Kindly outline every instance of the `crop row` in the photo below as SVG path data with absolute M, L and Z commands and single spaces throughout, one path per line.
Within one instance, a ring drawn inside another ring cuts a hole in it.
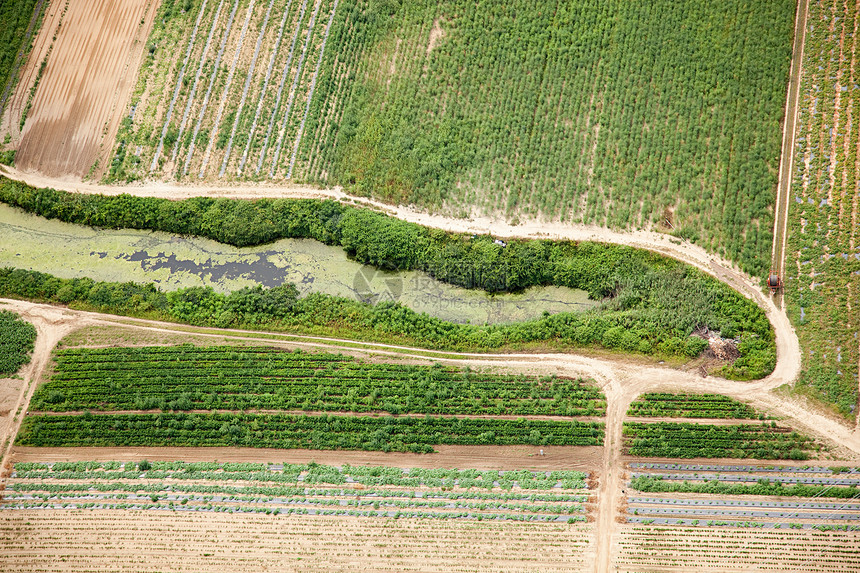
M 745 509 L 736 509 L 689 507 L 645 507 L 630 505 L 627 512 L 636 515 L 662 516 L 664 515 L 690 517 L 690 516 L 716 518 L 740 517 L 748 519 L 789 519 L 848 521 L 860 521 L 860 514 L 854 513 L 842 513 L 835 511 L 812 512 L 806 511 L 757 511 Z
M 538 522 L 560 521 L 570 523 L 586 521 L 586 517 L 579 515 L 548 515 L 524 513 L 480 513 L 473 511 L 423 511 L 406 508 L 403 510 L 313 509 L 301 507 L 279 508 L 217 504 L 208 504 L 200 506 L 147 503 L 122 503 L 118 504 L 91 502 L 76 503 L 72 502 L 55 503 L 45 502 L 33 502 L 0 506 L 0 510 L 65 509 L 134 510 L 153 510 L 240 513 L 263 513 L 267 514 L 339 516 L 374 517 L 421 519 L 439 519 L 446 520 L 457 519 Z
M 689 464 L 669 463 L 635 462 L 628 465 L 632 469 L 647 469 L 683 471 L 697 472 L 702 471 L 758 473 L 789 473 L 812 474 L 829 474 L 852 473 L 857 469 L 846 466 L 797 466 L 765 465 L 735 465 L 713 464 Z
M 782 482 L 765 480 L 750 484 L 742 483 L 731 483 L 715 479 L 694 482 L 686 481 L 677 481 L 665 479 L 661 476 L 643 476 L 633 476 L 629 484 L 630 489 L 642 492 L 655 493 L 691 493 L 721 495 L 744 495 L 847 499 L 856 498 L 858 494 L 857 484 L 845 485 L 830 484 L 824 485 L 812 485 L 800 483 L 785 486 Z
M 764 508 L 801 509 L 833 509 L 855 511 L 860 510 L 860 504 L 855 504 L 844 502 L 822 502 L 815 500 L 798 502 L 753 500 L 716 498 L 708 499 L 696 498 L 692 499 L 686 498 L 681 499 L 675 498 L 652 498 L 628 497 L 628 504 L 633 505 L 641 504 L 650 505 L 663 505 L 709 507 L 741 507 Z
M 752 408 L 743 403 L 726 396 L 715 394 L 689 394 L 645 393 L 630 405 L 627 416 L 651 417 L 721 418 L 728 419 L 753 419 L 761 416 Z
M 719 481 L 730 482 L 754 482 L 763 483 L 776 482 L 787 484 L 828 485 L 847 485 L 860 484 L 860 480 L 850 477 L 853 473 L 848 476 L 832 477 L 808 476 L 770 476 L 764 477 L 751 475 L 723 474 L 674 473 L 655 474 L 662 479 L 671 480 Z M 635 477 L 653 475 L 634 472 L 630 475 Z
M 59 493 L 22 493 L 18 492 L 4 493 L 3 499 L 13 506 L 52 501 L 56 502 L 97 503 L 112 500 L 124 500 L 132 503 L 142 501 L 161 501 L 177 503 L 184 505 L 191 503 L 250 503 L 274 506 L 301 505 L 323 507 L 327 506 L 354 507 L 391 507 L 399 509 L 424 509 L 502 511 L 506 510 L 521 512 L 564 514 L 568 515 L 583 512 L 582 504 L 544 504 L 493 501 L 435 500 L 421 496 L 416 496 L 399 499 L 389 499 L 385 494 L 368 496 L 363 492 L 352 491 L 341 498 L 323 498 L 311 497 L 301 494 L 293 496 L 221 495 L 199 495 L 195 493 L 188 495 L 180 495 L 165 492 L 150 494 L 126 493 L 110 494 L 89 492 L 84 489 L 76 492 L 70 491 Z
M 33 349 L 36 336 L 36 328 L 31 324 L 21 319 L 14 313 L 4 310 L 0 310 L 0 376 L 16 372 L 22 365 L 29 361 L 29 355 Z
M 630 455 L 652 457 L 693 458 L 697 457 L 716 458 L 799 459 L 808 459 L 810 453 L 816 446 L 812 439 L 775 424 L 747 424 L 722 426 L 690 423 L 637 423 L 629 422 L 624 424 L 625 445 Z
M 545 490 L 560 487 L 566 489 L 579 489 L 585 487 L 583 472 L 568 470 L 537 472 L 526 470 L 464 470 L 439 468 L 429 469 L 416 468 L 406 469 L 377 466 L 353 466 L 346 464 L 339 467 L 316 464 L 287 464 L 277 465 L 242 463 L 194 462 L 126 462 L 57 462 L 52 464 L 34 463 L 15 463 L 15 477 L 25 479 L 153 479 L 251 481 L 304 484 L 333 484 L 356 483 L 375 486 L 380 485 L 404 487 L 452 487 L 467 488 L 476 487 L 490 489 L 496 486 L 508 489 L 515 484 L 521 489 Z
M 132 112 L 119 130 L 116 149 L 108 179 L 130 179 L 155 175 L 183 177 L 195 172 L 199 178 L 209 175 L 257 177 L 265 164 L 270 177 L 291 176 L 283 158 L 294 158 L 302 137 L 327 40 L 338 4 L 329 0 L 288 0 L 205 0 L 187 3 L 186 10 L 177 10 L 168 3 L 161 6 L 149 42 L 149 49 L 130 105 Z M 219 102 L 216 112 L 206 112 L 213 98 Z M 169 47 L 175 46 L 182 51 L 177 55 Z M 257 169 L 245 169 L 248 162 Z
M 860 182 L 860 129 L 860 82 L 857 74 L 860 43 L 857 32 L 860 21 L 860 0 L 830 1 L 809 1 L 792 167 L 785 252 L 785 305 L 803 351 L 803 361 L 797 384 L 800 390 L 833 406 L 854 425 L 858 412 L 858 367 L 860 355 L 857 339 L 856 307 L 860 273 L 860 239 L 858 189 Z
M 433 445 L 567 445 L 590 446 L 603 444 L 603 423 L 569 421 L 474 419 L 452 418 L 383 418 L 340 416 L 308 416 L 252 414 L 162 414 L 117 415 L 29 416 L 25 418 L 17 443 L 23 446 L 57 447 L 98 446 L 237 446 L 256 447 L 433 452 Z
M 30 407 L 36 411 L 119 410 L 265 409 L 335 411 L 443 414 L 602 415 L 605 410 L 605 398 L 597 387 L 584 380 L 501 375 L 437 366 L 369 363 L 350 358 L 261 348 L 238 352 L 227 346 L 170 352 L 163 348 L 80 349 L 59 351 L 52 379 L 37 390 Z
M 419 497 L 427 500 L 513 502 L 582 504 L 587 500 L 587 496 L 567 493 L 535 493 L 504 491 L 480 491 L 460 489 L 453 491 L 426 489 L 422 490 L 367 488 L 363 489 L 313 488 L 294 486 L 254 485 L 224 485 L 211 478 L 211 483 L 198 482 L 193 484 L 171 483 L 167 485 L 161 482 L 149 481 L 142 483 L 138 481 L 89 481 L 85 483 L 62 483 L 19 481 L 33 478 L 15 477 L 7 486 L 6 491 L 22 494 L 32 494 L 36 497 L 47 499 L 68 493 L 92 495 L 103 494 L 119 499 L 131 494 L 151 497 L 152 494 L 192 494 L 205 501 L 211 501 L 217 497 L 221 499 L 263 500 L 287 497 L 322 498 L 331 497 L 349 497 L 388 498 L 395 499 Z M 129 480 L 139 480 L 138 475 Z

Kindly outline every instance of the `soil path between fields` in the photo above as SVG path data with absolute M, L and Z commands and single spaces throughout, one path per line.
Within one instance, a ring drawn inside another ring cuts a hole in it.
M 626 364 L 622 361 L 566 354 L 502 355 L 432 352 L 435 360 L 473 366 L 497 366 L 501 358 L 507 367 L 534 368 L 536 363 L 556 373 L 580 373 L 595 378 L 607 396 L 607 408 L 605 446 L 599 487 L 598 528 L 595 569 L 600 572 L 609 572 L 612 541 L 619 531 L 618 507 L 621 503 L 622 469 L 621 465 L 622 426 L 629 403 L 643 392 L 665 390 L 723 393 L 771 413 L 789 417 L 791 423 L 809 434 L 841 445 L 840 454 L 851 457 L 860 454 L 860 438 L 840 422 L 776 395 L 771 390 L 794 381 L 800 371 L 801 355 L 798 339 L 787 316 L 761 288 L 761 281 L 747 275 L 730 262 L 695 245 L 664 234 L 648 231 L 623 232 L 594 226 L 564 224 L 556 222 L 528 221 L 514 226 L 499 218 L 457 219 L 348 195 L 341 189 L 319 189 L 297 186 L 181 186 L 149 182 L 134 186 L 99 186 L 71 180 L 59 180 L 0 166 L 0 174 L 37 187 L 50 187 L 73 192 L 115 195 L 124 194 L 172 199 L 200 196 L 239 198 L 308 198 L 331 199 L 373 208 L 403 220 L 452 232 L 492 235 L 501 238 L 523 238 L 603 242 L 645 249 L 691 264 L 730 286 L 755 302 L 765 311 L 775 330 L 777 363 L 773 373 L 762 381 L 736 382 L 712 378 L 703 379 L 693 374 L 668 368 Z M 101 323 L 135 324 L 142 328 L 177 330 L 176 325 L 81 313 Z M 362 344 L 362 351 L 386 354 L 396 348 L 391 345 Z M 398 354 L 413 351 L 416 358 L 425 358 L 421 349 L 398 348 Z M 331 340 L 327 348 L 343 343 L 345 352 L 356 351 L 345 341 Z M 322 338 L 290 336 L 312 344 Z M 12 306 L 33 308 L 32 303 L 12 302 Z M 241 340 L 242 334 L 231 330 L 230 336 Z
M 788 213 L 790 206 L 790 193 L 793 168 L 794 150 L 802 71 L 802 65 L 808 9 L 808 0 L 799 0 L 795 22 L 793 50 L 787 91 L 782 143 L 775 209 L 771 269 L 785 280 L 785 257 L 788 232 Z

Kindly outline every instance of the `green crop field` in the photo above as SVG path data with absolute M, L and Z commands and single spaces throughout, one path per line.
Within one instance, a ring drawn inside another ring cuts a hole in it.
M 114 414 L 96 415 L 85 413 L 78 415 L 34 415 L 26 417 L 17 441 L 18 445 L 44 447 L 123 446 L 235 446 L 290 449 L 295 448 L 319 449 L 433 452 L 433 445 L 549 445 L 594 446 L 603 444 L 603 423 L 562 420 L 514 420 L 500 419 L 376 417 L 342 416 L 302 416 L 279 414 Z
M 860 2 L 850 1 L 843 3 L 812 1 L 809 7 L 794 162 L 788 226 L 785 299 L 789 315 L 796 327 L 803 352 L 803 370 L 799 379 L 801 388 L 837 408 L 842 415 L 854 419 L 858 412 L 858 332 L 860 325 L 857 312 L 860 266 L 860 230 L 858 226 L 858 188 L 860 131 L 856 128 L 860 117 L 860 80 L 857 76 L 856 52 L 858 45 L 856 34 Z
M 604 415 L 606 399 L 596 386 L 581 379 L 540 378 L 483 373 L 451 367 L 364 362 L 342 355 L 282 351 L 274 348 L 221 346 L 206 348 L 180 346 L 132 348 L 76 349 L 59 351 L 51 380 L 39 388 L 31 403 L 30 410 L 51 411 L 88 410 L 144 410 L 154 408 L 166 410 L 263 409 L 369 412 L 484 415 L 489 414 L 524 415 Z
M 165 0 L 160 7 L 128 115 L 119 133 L 107 179 L 165 178 L 192 181 L 203 179 L 291 180 L 344 186 L 356 193 L 463 214 L 484 209 L 620 227 L 658 226 L 725 255 L 755 274 L 766 271 L 785 87 L 788 71 L 794 2 L 735 0 L 719 3 L 667 0 L 649 3 L 587 0 L 542 4 L 521 0 L 512 2 L 325 0 L 196 0 L 182 3 Z
M 28 362 L 30 353 L 33 349 L 37 331 L 33 325 L 19 318 L 16 314 L 5 310 L 0 310 L 0 375 L 15 373 L 22 365 Z
M 44 0 L 0 0 L 0 117 L 16 83 L 21 66 L 25 63 L 33 39 L 40 23 L 43 9 L 48 3 Z
M 717 418 L 730 419 L 750 419 L 759 418 L 759 414 L 752 408 L 743 403 L 726 396 L 715 394 L 688 394 L 648 393 L 641 396 L 631 404 L 628 410 L 628 416 L 649 417 Z
M 660 422 L 652 423 L 642 423 L 626 422 L 624 426 L 625 444 L 630 454 L 636 456 L 690 458 L 700 457 L 709 458 L 807 459 L 817 446 L 813 440 L 774 423 L 762 424 L 720 425 Z
M 458 519 L 577 522 L 586 520 L 586 474 L 578 471 L 556 471 L 552 472 L 402 468 L 371 466 L 329 466 L 312 463 L 302 464 L 146 462 L 15 463 L 15 475 L 5 490 L 3 509 L 128 509 L 246 513 L 379 517 L 395 517 L 426 519 Z

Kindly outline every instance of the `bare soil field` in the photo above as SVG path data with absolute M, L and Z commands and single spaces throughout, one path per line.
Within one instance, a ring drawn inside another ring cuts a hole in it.
M 12 463 L 25 462 L 113 461 L 179 461 L 192 462 L 215 461 L 221 462 L 290 463 L 294 464 L 314 462 L 325 465 L 362 465 L 413 468 L 443 468 L 512 470 L 517 469 L 542 470 L 578 470 L 594 473 L 601 464 L 603 447 L 543 446 L 544 456 L 539 456 L 539 448 L 531 446 L 445 446 L 435 446 L 436 454 L 422 454 L 390 452 L 294 450 L 243 448 L 206 448 L 202 447 L 174 448 L 147 447 L 129 448 L 51 448 L 17 447 L 13 449 Z
M 793 571 L 842 572 L 857 571 L 860 566 L 860 553 L 857 549 L 859 533 L 786 530 L 773 531 L 721 528 L 679 528 L 637 525 L 621 527 L 613 547 L 616 556 L 613 571 L 692 571 L 703 572 L 768 571 L 786 572 Z
M 270 571 L 542 571 L 589 571 L 594 533 L 592 526 L 447 521 L 440 523 L 405 519 L 331 518 L 315 516 L 254 516 L 230 514 L 158 513 L 134 511 L 35 511 L 0 512 L 0 569 L 7 571 L 217 571 L 221 572 Z
M 34 52 L 13 99 L 13 121 L 23 113 L 20 103 L 29 98 L 34 68 L 46 62 L 43 74 L 32 98 L 32 105 L 23 128 L 15 162 L 23 171 L 34 171 L 59 177 L 79 178 L 86 176 L 97 161 L 103 167 L 114 141 L 121 117 L 132 88 L 146 39 L 152 26 L 158 0 L 97 0 L 93 2 L 62 2 L 54 0 L 34 45 Z M 57 14 L 64 12 L 62 25 L 53 25 Z

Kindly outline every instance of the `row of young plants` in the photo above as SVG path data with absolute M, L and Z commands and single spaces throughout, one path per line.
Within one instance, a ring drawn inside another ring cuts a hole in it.
M 586 520 L 584 473 L 575 471 L 479 470 L 396 468 L 373 466 L 327 466 L 314 463 L 297 464 L 222 463 L 214 462 L 89 462 L 17 463 L 6 487 L 3 509 L 131 509 L 284 513 L 330 515 L 381 515 L 441 519 L 455 518 L 577 522 Z
M 552 445 L 593 446 L 603 444 L 604 424 L 594 422 L 444 418 L 385 418 L 342 416 L 302 416 L 275 414 L 137 414 L 96 415 L 87 413 L 79 415 L 36 415 L 26 417 L 16 442 L 23 446 L 52 447 L 105 446 L 236 446 L 291 449 L 324 449 L 434 452 L 433 445 Z
M 300 0 L 285 2 L 270 0 L 188 0 L 180 7 L 171 2 L 161 3 L 148 43 L 149 48 L 130 105 L 132 112 L 120 128 L 107 181 L 129 181 L 153 176 L 179 179 L 189 177 L 290 178 L 313 99 L 326 44 L 339 2 L 331 0 Z M 179 46 L 179 61 L 169 46 Z M 217 110 L 208 109 L 217 100 Z
M 33 495 L 37 498 L 47 500 L 69 492 L 79 492 L 82 496 L 99 494 L 106 499 L 126 499 L 130 495 L 150 497 L 154 494 L 162 497 L 167 494 L 194 494 L 196 499 L 207 501 L 217 499 L 257 500 L 261 503 L 285 497 L 313 498 L 342 497 L 357 497 L 402 499 L 421 498 L 429 500 L 511 502 L 555 503 L 581 504 L 587 501 L 588 496 L 572 493 L 535 493 L 530 490 L 516 491 L 511 487 L 498 486 L 492 491 L 476 491 L 477 488 L 466 488 L 443 486 L 441 490 L 387 489 L 367 488 L 363 489 L 313 488 L 293 486 L 259 485 L 226 485 L 215 483 L 200 483 L 200 480 L 217 480 L 217 477 L 200 477 L 195 484 L 147 482 L 109 481 L 98 480 L 84 483 L 62 483 L 13 481 L 7 485 L 6 491 Z M 20 476 L 16 475 L 13 479 L 34 479 Z M 140 476 L 133 476 L 123 480 L 135 480 Z
M 739 458 L 804 460 L 820 448 L 812 439 L 792 431 L 788 428 L 778 427 L 775 422 L 768 424 L 715 425 L 690 423 L 671 423 L 667 422 L 647 423 L 625 422 L 624 431 L 625 447 L 630 455 L 648 457 L 689 458 Z
M 860 250 L 857 221 L 860 209 L 857 200 L 860 166 L 858 155 L 860 132 L 856 127 L 860 114 L 860 92 L 858 88 L 856 54 L 860 44 L 856 31 L 860 17 L 860 1 L 849 0 L 842 2 L 809 1 L 798 110 L 791 189 L 788 206 L 784 294 L 787 314 L 795 327 L 804 354 L 797 389 L 832 406 L 853 425 L 860 410 L 858 383 L 860 347 L 857 342 L 856 297 L 860 272 Z
M 412 202 L 433 208 L 484 209 L 628 228 L 655 224 L 738 261 L 747 272 L 764 275 L 770 253 L 772 216 L 769 212 L 775 186 L 780 138 L 772 126 L 782 118 L 791 47 L 794 1 L 755 3 L 739 0 L 717 5 L 687 1 L 631 2 L 582 0 L 554 3 L 538 11 L 531 2 L 479 3 L 457 0 L 383 3 L 366 0 L 345 0 L 339 9 L 314 108 L 319 110 L 305 140 L 306 178 L 330 186 L 335 184 L 394 203 Z
M 0 294 L 87 305 L 107 311 L 151 315 L 190 323 L 224 327 L 249 325 L 324 333 L 353 331 L 350 336 L 454 349 L 497 348 L 507 345 L 546 344 L 589 346 L 660 356 L 691 357 L 705 350 L 708 342 L 692 334 L 703 326 L 730 338 L 738 337 L 740 357 L 720 373 L 731 378 L 761 378 L 776 365 L 773 333 L 764 312 L 750 300 L 715 279 L 683 263 L 645 251 L 596 243 L 517 239 L 501 246 L 488 236 L 459 235 L 433 230 L 370 211 L 328 201 L 279 199 L 250 201 L 202 198 L 177 201 L 142 197 L 85 195 L 32 188 L 0 178 L 0 200 L 46 217 L 82 224 L 113 228 L 140 228 L 203 236 L 236 245 L 260 244 L 282 238 L 310 238 L 341 247 L 360 262 L 388 270 L 420 270 L 451 284 L 493 292 L 516 291 L 539 285 L 553 285 L 586 290 L 592 299 L 604 299 L 597 310 L 548 316 L 531 322 L 492 326 L 452 324 L 417 313 L 391 302 L 372 306 L 345 299 L 316 294 L 297 300 L 297 292 L 289 286 L 267 290 L 247 289 L 223 296 L 208 289 L 193 288 L 165 294 L 151 285 L 96 283 L 82 279 L 58 283 L 51 277 L 20 271 L 4 271 L 0 279 Z
M 644 417 L 711 418 L 734 419 L 764 419 L 764 416 L 758 413 L 751 407 L 741 402 L 727 396 L 716 394 L 685 394 L 663 393 L 645 393 L 638 398 L 629 406 L 627 416 Z
M 57 502 L 92 503 L 109 502 L 113 500 L 126 500 L 132 503 L 144 500 L 173 502 L 183 505 L 215 502 L 223 504 L 248 503 L 282 506 L 291 505 L 305 505 L 317 507 L 335 506 L 346 507 L 381 507 L 403 509 L 429 509 L 499 511 L 522 511 L 541 513 L 573 514 L 584 511 L 581 504 L 523 503 L 497 501 L 435 500 L 421 495 L 405 496 L 390 498 L 383 492 L 379 494 L 368 494 L 364 491 L 357 493 L 353 491 L 343 494 L 342 498 L 331 499 L 309 496 L 301 492 L 295 495 L 268 496 L 250 495 L 199 495 L 195 493 L 188 495 L 179 495 L 170 490 L 163 489 L 154 494 L 132 493 L 105 494 L 89 492 L 87 484 L 79 484 L 79 491 L 67 490 L 63 492 L 16 492 L 4 493 L 3 499 L 17 508 L 24 506 L 52 501 Z
M 581 489 L 585 487 L 586 473 L 572 470 L 559 470 L 544 472 L 525 470 L 490 470 L 431 468 L 415 468 L 407 469 L 378 466 L 330 466 L 313 463 L 305 464 L 272 464 L 201 462 L 92 462 L 18 463 L 14 466 L 15 478 L 47 480 L 92 479 L 104 480 L 127 479 L 158 479 L 268 482 L 304 484 L 332 484 L 357 483 L 370 486 L 423 487 L 456 487 L 462 489 L 475 488 L 492 489 L 497 486 L 507 490 L 515 485 L 521 489 L 535 490 L 564 489 Z
M 21 366 L 29 361 L 29 356 L 33 349 L 36 336 L 36 330 L 34 326 L 20 318 L 17 314 L 6 310 L 0 310 L 0 375 L 12 374 L 18 370 Z
M 583 379 L 502 375 L 452 367 L 364 362 L 350 357 L 258 347 L 235 352 L 232 346 L 204 348 L 139 347 L 96 349 L 70 349 L 57 351 L 54 371 L 49 381 L 37 389 L 29 408 L 38 411 L 101 410 L 207 410 L 216 409 L 239 410 L 258 409 L 334 411 L 443 414 L 582 415 L 604 415 L 606 398 L 594 384 Z
M 856 498 L 860 492 L 856 486 L 818 485 L 811 485 L 799 483 L 786 485 L 776 480 L 763 479 L 754 484 L 733 483 L 717 480 L 703 481 L 686 481 L 666 480 L 659 476 L 638 476 L 631 479 L 629 483 L 630 487 L 636 491 L 654 493 L 662 492 L 671 493 L 696 493 L 720 495 L 740 495 L 771 496 L 817 498 L 837 498 L 841 499 Z
M 0 117 L 2 117 L 7 102 L 17 84 L 19 71 L 31 49 L 32 42 L 43 18 L 43 8 L 46 4 L 45 0 L 17 0 L 13 2 L 3 2 L 0 6 L 0 91 Z
M 570 524 L 586 521 L 586 517 L 581 515 L 554 515 L 523 513 L 481 513 L 477 511 L 423 511 L 410 509 L 402 510 L 380 509 L 369 510 L 347 509 L 321 509 L 298 507 L 278 508 L 221 504 L 190 505 L 176 504 L 169 502 L 165 504 L 151 503 L 125 503 L 85 502 L 81 503 L 67 502 L 22 502 L 14 505 L 0 506 L 0 510 L 59 509 L 136 510 L 158 510 L 204 512 L 245 513 L 264 513 L 268 515 L 310 515 L 333 516 L 373 517 L 421 519 L 460 520 L 465 519 L 481 521 L 487 520 L 531 522 L 565 522 Z

